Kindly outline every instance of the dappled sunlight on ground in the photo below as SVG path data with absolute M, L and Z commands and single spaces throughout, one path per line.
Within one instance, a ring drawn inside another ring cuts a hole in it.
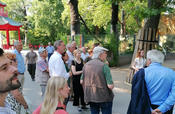
M 130 93 L 130 90 L 122 88 L 118 88 L 114 87 L 113 92 L 120 93 Z

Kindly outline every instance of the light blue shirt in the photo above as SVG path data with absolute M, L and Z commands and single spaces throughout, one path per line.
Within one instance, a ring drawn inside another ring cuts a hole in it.
M 16 54 L 17 66 L 19 74 L 20 73 L 24 73 L 26 68 L 25 69 L 24 59 L 21 53 L 20 53 L 15 49 L 13 53 Z
M 150 98 L 151 104 L 158 105 L 159 105 L 158 109 L 163 113 L 169 110 L 175 103 L 175 72 L 171 69 L 167 68 L 163 66 L 159 63 L 151 63 L 149 67 L 145 68 L 145 79 L 149 96 Z
M 54 47 L 52 46 L 47 46 L 46 49 L 48 53 L 53 53 L 54 51 Z

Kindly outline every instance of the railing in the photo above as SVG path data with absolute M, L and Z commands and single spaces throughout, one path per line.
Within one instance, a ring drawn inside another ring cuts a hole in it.
M 8 17 L 8 13 L 9 12 L 5 11 L 0 10 L 0 16 L 7 17 Z

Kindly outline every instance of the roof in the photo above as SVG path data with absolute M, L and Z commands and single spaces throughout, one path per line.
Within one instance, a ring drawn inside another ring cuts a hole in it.
M 0 1 L 0 6 L 6 6 L 6 4 Z
M 0 25 L 10 24 L 11 25 L 16 26 L 20 26 L 23 25 L 19 23 L 14 21 L 14 20 L 11 19 L 7 17 L 0 16 Z
M 0 16 L 0 30 L 8 30 L 6 29 L 11 30 L 17 30 L 18 28 L 22 26 L 22 24 L 15 21 L 7 17 Z

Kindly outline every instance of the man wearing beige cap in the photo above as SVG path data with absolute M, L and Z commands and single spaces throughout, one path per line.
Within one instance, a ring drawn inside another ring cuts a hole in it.
M 92 60 L 88 62 L 84 65 L 83 71 L 81 79 L 81 82 L 83 86 L 84 92 L 84 96 L 85 102 L 90 104 L 91 112 L 91 114 L 99 114 L 101 109 L 103 114 L 112 114 L 112 104 L 114 95 L 112 91 L 112 90 L 114 87 L 113 81 L 112 78 L 110 71 L 110 69 L 107 64 L 105 64 L 108 49 L 98 46 L 93 49 L 93 53 Z

